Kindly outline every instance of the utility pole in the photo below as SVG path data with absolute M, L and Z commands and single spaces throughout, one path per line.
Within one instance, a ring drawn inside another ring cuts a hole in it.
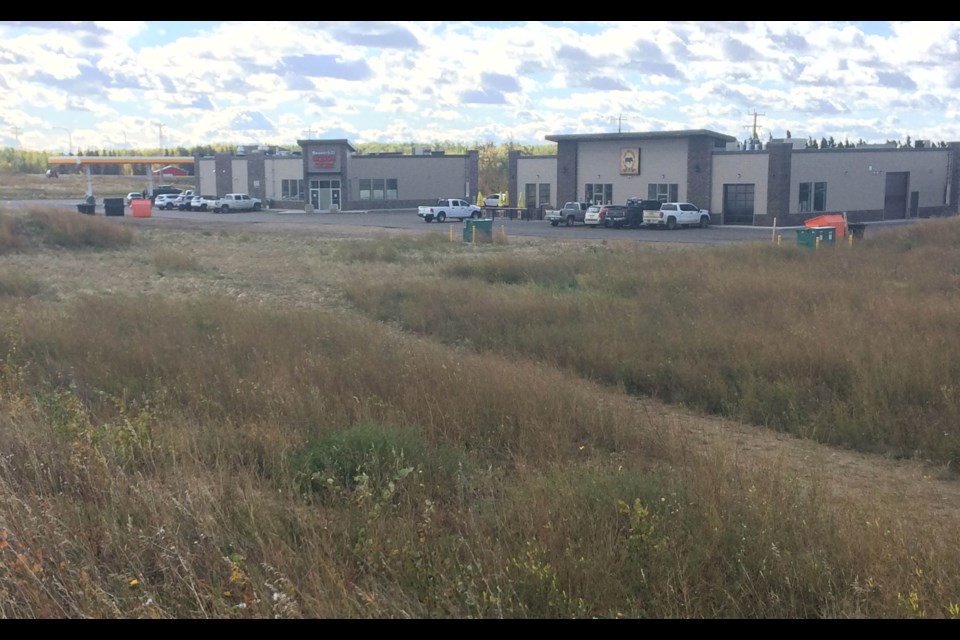
M 68 155 L 72 155 L 72 134 L 71 130 L 65 127 L 56 126 L 52 128 L 66 131 L 68 134 L 68 140 L 69 150 Z
M 13 131 L 15 138 L 17 146 L 17 147 L 21 147 L 22 146 L 19 140 L 19 134 L 23 132 L 22 131 L 18 126 L 14 126 Z
M 161 155 L 165 155 L 164 151 L 163 140 L 163 131 L 164 123 L 153 123 L 158 127 L 159 131 L 159 143 Z

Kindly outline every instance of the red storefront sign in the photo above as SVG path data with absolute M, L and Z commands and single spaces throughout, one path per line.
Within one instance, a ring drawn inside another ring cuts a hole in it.
M 311 152 L 312 168 L 315 170 L 332 170 L 336 168 L 337 160 L 337 156 L 335 151 L 329 150 L 331 151 L 315 151 Z

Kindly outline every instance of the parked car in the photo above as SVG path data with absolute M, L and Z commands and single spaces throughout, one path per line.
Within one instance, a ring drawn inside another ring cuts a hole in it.
M 161 185 L 153 188 L 151 199 L 155 206 L 157 203 L 156 198 L 161 195 L 177 195 L 181 193 L 181 189 L 168 185 Z
M 251 197 L 244 193 L 229 193 L 218 199 L 212 210 L 218 213 L 222 212 L 227 213 L 231 211 L 259 211 L 262 207 L 262 203 L 260 199 Z
M 646 199 L 635 197 L 627 199 L 624 219 L 621 226 L 636 229 L 644 226 L 648 215 L 653 219 L 659 215 L 661 204 L 660 200 Z
M 139 199 L 143 199 L 143 193 L 138 191 L 139 192 L 132 192 L 128 193 L 126 197 L 124 198 L 124 202 L 125 206 L 130 206 L 132 200 Z
M 211 195 L 196 195 L 191 199 L 190 210 L 195 211 L 204 211 L 213 210 L 217 205 L 218 200 L 217 196 Z
M 183 211 L 187 211 L 191 210 L 191 202 L 194 194 L 181 193 L 176 196 L 174 200 L 175 206 L 178 210 Z
M 160 194 L 155 196 L 153 205 L 159 209 L 171 210 L 177 208 L 176 200 L 180 194 Z
M 662 227 L 672 230 L 678 227 L 697 226 L 704 228 L 709 226 L 711 221 L 710 211 L 701 209 L 690 203 L 680 202 L 666 202 L 661 204 L 660 209 L 656 214 L 652 212 L 645 212 L 644 223 L 651 226 Z
M 507 193 L 503 192 L 504 193 L 496 193 L 488 195 L 484 197 L 484 206 L 487 207 L 494 208 L 505 207 L 508 199 Z
M 597 226 L 601 224 L 600 211 L 601 213 L 601 205 L 595 204 L 589 206 L 584 214 L 584 218 L 583 221 L 585 225 L 592 226 Z
M 623 222 L 625 206 L 617 205 L 605 204 L 607 205 L 591 205 L 584 215 L 584 225 L 602 226 L 606 228 L 619 227 Z

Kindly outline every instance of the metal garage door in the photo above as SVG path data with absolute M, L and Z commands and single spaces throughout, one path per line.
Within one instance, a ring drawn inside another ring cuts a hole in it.
M 755 184 L 725 184 L 723 195 L 723 225 L 753 225 L 754 219 L 754 198 Z

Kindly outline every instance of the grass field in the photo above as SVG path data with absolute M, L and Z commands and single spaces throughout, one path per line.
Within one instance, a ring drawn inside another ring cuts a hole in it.
M 187 230 L 37 209 L 0 212 L 0 611 L 3 617 L 188 618 L 952 618 L 960 616 L 960 550 L 953 541 L 960 520 L 957 326 L 960 316 L 960 219 L 929 220 L 825 251 L 757 244 L 713 249 L 646 245 L 623 241 L 564 242 L 510 238 L 483 246 L 452 242 L 443 231 L 361 238 L 329 237 L 318 231 L 256 233 L 220 226 Z
M 63 171 L 56 179 L 48 178 L 43 174 L 13 174 L 0 172 L 0 201 L 9 200 L 57 199 L 74 198 L 81 200 L 87 193 L 88 179 L 85 173 L 74 173 Z M 95 176 L 89 178 L 96 198 L 123 197 L 133 191 L 141 191 L 147 188 L 151 178 L 144 176 Z M 170 184 L 182 189 L 195 188 L 196 178 L 153 177 L 153 185 Z

